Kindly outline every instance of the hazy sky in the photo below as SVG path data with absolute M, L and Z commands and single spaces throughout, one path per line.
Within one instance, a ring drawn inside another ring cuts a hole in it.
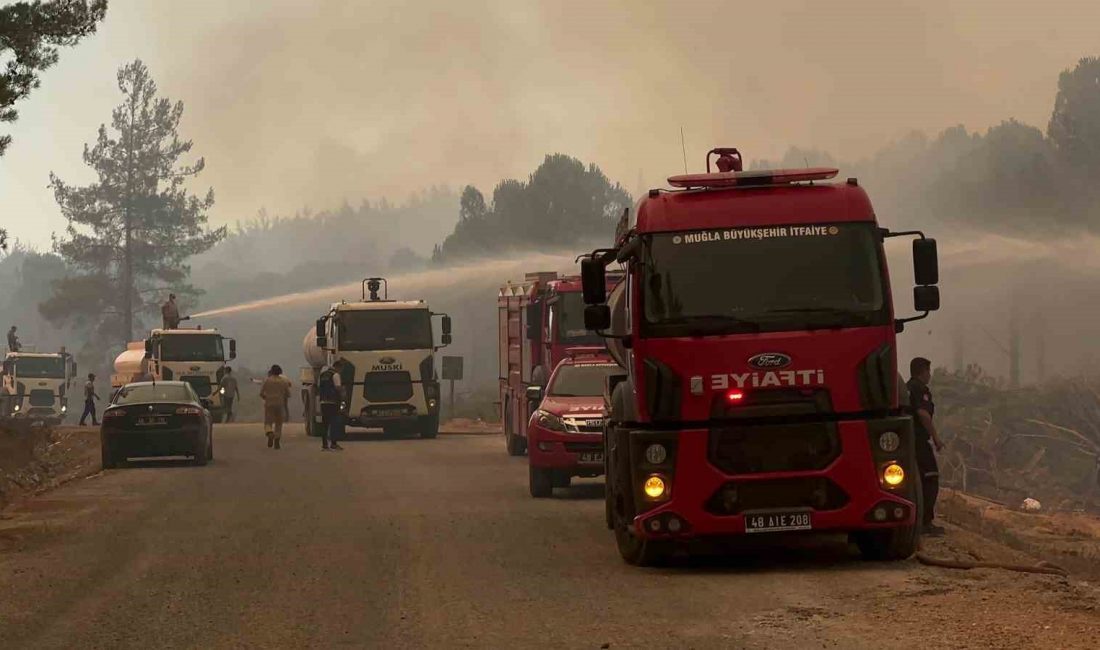
M 145 60 L 164 95 L 186 102 L 182 133 L 208 161 L 200 186 L 214 186 L 218 201 L 211 218 L 219 224 L 253 216 L 260 207 L 285 214 L 307 204 L 317 208 L 384 194 L 395 200 L 429 184 L 475 184 L 488 193 L 500 177 L 525 177 L 547 152 L 564 152 L 595 163 L 633 192 L 682 171 L 680 127 L 685 129 L 689 166 L 697 169 L 710 146 L 735 145 L 749 157 L 776 157 L 792 144 L 825 148 L 844 159 L 865 155 L 912 127 L 932 132 L 960 123 L 979 130 L 1011 117 L 1046 128 L 1059 72 L 1083 56 L 1100 54 L 1100 3 L 1094 0 L 1029 2 L 978 0 L 691 1 L 601 0 L 427 0 L 421 1 L 263 0 L 111 0 L 107 18 L 97 34 L 63 53 L 29 100 L 19 103 L 20 121 L 8 128 L 15 141 L 0 162 L 0 221 L 16 238 L 42 246 L 65 225 L 46 186 L 51 169 L 71 183 L 89 178 L 80 153 L 118 101 L 115 71 L 135 56 Z

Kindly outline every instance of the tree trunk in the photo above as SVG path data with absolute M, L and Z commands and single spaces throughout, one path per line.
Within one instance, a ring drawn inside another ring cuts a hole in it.
M 134 136 L 136 112 L 136 106 L 138 99 L 138 84 L 134 83 L 130 99 L 130 109 L 129 140 L 127 154 L 127 173 L 126 202 L 124 212 L 124 249 L 122 275 L 124 345 L 133 339 L 133 295 L 134 291 L 132 247 L 132 213 L 134 174 L 133 164 L 134 150 Z

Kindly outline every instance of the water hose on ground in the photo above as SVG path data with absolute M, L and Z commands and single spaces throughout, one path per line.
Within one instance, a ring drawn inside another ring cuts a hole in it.
M 946 559 L 933 557 L 923 553 L 917 553 L 916 557 L 919 562 L 926 565 L 947 568 L 965 570 L 985 568 L 994 569 L 999 569 L 1017 572 L 1054 575 L 1066 577 L 1070 574 L 1064 569 L 1047 561 L 1041 561 L 1035 565 L 1025 565 L 980 561 Z

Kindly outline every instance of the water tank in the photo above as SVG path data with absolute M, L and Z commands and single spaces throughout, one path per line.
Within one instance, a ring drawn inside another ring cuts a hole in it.
M 141 376 L 145 374 L 148 362 L 145 358 L 145 345 L 144 341 L 129 342 L 126 350 L 117 356 L 114 362 L 115 373 L 124 383 L 135 380 L 133 378 Z
M 316 345 L 316 332 L 315 328 L 310 328 L 307 332 L 303 340 L 303 354 L 308 365 L 314 368 L 320 368 L 326 363 L 326 356 L 324 351 Z

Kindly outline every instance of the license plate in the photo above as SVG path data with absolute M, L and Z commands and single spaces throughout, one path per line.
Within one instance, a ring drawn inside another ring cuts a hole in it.
M 167 424 L 167 417 L 148 416 L 150 417 L 141 417 L 137 418 L 136 423 L 137 426 L 154 426 Z
M 811 516 L 809 512 L 796 511 L 794 512 L 770 512 L 745 514 L 745 521 L 746 533 L 757 533 L 791 531 L 812 530 Z
M 398 409 L 388 409 L 386 410 L 379 410 L 375 412 L 375 417 L 399 417 L 404 415 L 406 413 L 402 410 Z
M 579 455 L 579 462 L 584 463 L 603 463 L 604 459 L 604 455 L 603 452 L 581 452 Z

